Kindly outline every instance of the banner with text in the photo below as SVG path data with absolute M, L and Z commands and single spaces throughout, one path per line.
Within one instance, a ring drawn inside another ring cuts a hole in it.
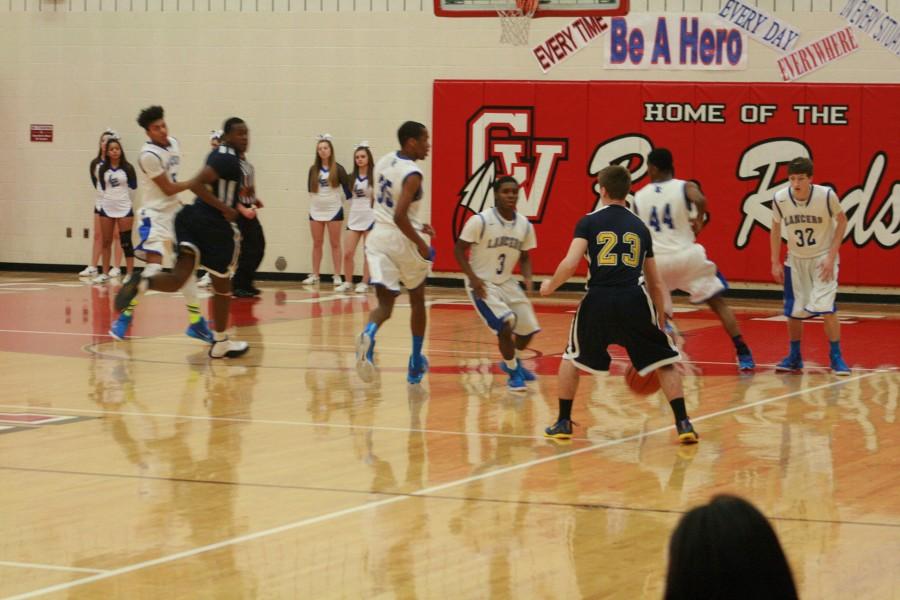
M 799 30 L 769 13 L 753 5 L 745 3 L 741 0 L 727 0 L 717 14 L 722 19 L 743 29 L 756 40 L 782 53 L 792 48 L 800 34 Z
M 608 29 L 609 23 L 603 17 L 583 16 L 571 22 L 565 27 L 556 33 L 551 35 L 531 50 L 541 69 L 545 73 L 595 40 Z
M 742 70 L 747 68 L 747 40 L 744 29 L 708 13 L 685 13 L 674 15 L 637 14 L 624 17 L 615 17 L 610 20 L 609 43 L 607 49 L 605 67 L 614 69 Z
M 492 180 L 509 173 L 522 183 L 518 210 L 535 224 L 539 247 L 532 255 L 536 274 L 551 274 L 567 249 L 578 218 L 597 207 L 596 172 L 610 163 L 625 165 L 632 173 L 634 191 L 648 183 L 645 157 L 654 147 L 667 147 L 674 153 L 677 178 L 698 180 L 708 199 L 711 219 L 698 238 L 726 277 L 738 281 L 770 282 L 768 243 L 772 215 L 770 203 L 775 192 L 787 184 L 786 163 L 798 156 L 809 156 L 815 163 L 814 181 L 834 188 L 850 221 L 841 251 L 840 284 L 900 286 L 900 270 L 885 267 L 895 263 L 900 236 L 900 85 L 860 85 L 818 84 L 471 81 L 436 81 L 434 85 L 433 155 L 430 179 L 432 225 L 437 229 L 435 271 L 460 272 L 453 256 L 453 245 L 467 217 L 493 206 Z

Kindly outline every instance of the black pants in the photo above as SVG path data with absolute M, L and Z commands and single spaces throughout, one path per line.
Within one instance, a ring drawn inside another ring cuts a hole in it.
M 258 218 L 247 219 L 239 215 L 237 222 L 242 238 L 238 265 L 232 281 L 234 290 L 250 290 L 253 286 L 253 282 L 257 270 L 264 256 L 265 240 L 263 229 Z

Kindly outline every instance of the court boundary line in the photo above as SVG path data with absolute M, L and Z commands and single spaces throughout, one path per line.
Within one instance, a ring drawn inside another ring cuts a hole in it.
M 0 560 L 0 567 L 27 568 L 33 569 L 50 570 L 70 572 L 79 572 L 97 574 L 101 574 L 108 573 L 110 570 L 73 567 L 56 565 L 52 565 L 40 563 L 32 563 Z
M 69 582 L 49 586 L 7 598 L 7 600 L 25 600 L 103 580 L 235 545 L 329 521 L 348 515 L 405 501 L 414 498 L 426 498 L 435 492 L 556 461 L 562 458 L 575 456 L 671 431 L 676 426 L 672 425 L 560 453 L 418 490 L 407 495 L 388 498 L 331 512 L 194 548 L 129 565 Z M 728 408 L 691 419 L 695 423 L 792 397 L 871 377 L 877 373 L 868 373 L 784 394 L 735 407 Z

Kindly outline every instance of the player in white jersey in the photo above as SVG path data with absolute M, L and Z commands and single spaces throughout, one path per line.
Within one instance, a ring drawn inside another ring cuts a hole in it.
M 830 344 L 830 368 L 835 375 L 849 375 L 851 371 L 842 357 L 840 345 L 840 327 L 835 301 L 838 284 L 839 250 L 847 225 L 847 218 L 834 191 L 829 187 L 812 184 L 813 164 L 808 158 L 797 157 L 788 164 L 789 186 L 775 193 L 772 206 L 771 249 L 772 273 L 776 282 L 784 284 L 785 314 L 788 318 L 790 353 L 776 367 L 776 371 L 800 371 L 804 367 L 801 355 L 802 320 L 815 316 L 822 316 L 826 335 Z M 782 263 L 781 256 L 782 229 L 787 240 L 788 252 L 786 260 Z
M 482 319 L 497 334 L 499 347 L 503 360 L 499 366 L 508 376 L 508 388 L 513 391 L 526 390 L 526 381 L 535 380 L 534 375 L 523 367 L 519 357 L 532 338 L 540 329 L 531 303 L 518 283 L 512 276 L 515 265 L 520 262 L 526 291 L 532 290 L 532 269 L 528 251 L 536 247 L 536 238 L 534 228 L 527 218 L 515 212 L 520 190 L 517 180 L 509 175 L 496 180 L 493 184 L 495 206 L 469 218 L 465 224 L 455 246 L 455 257 L 467 279 L 467 292 Z M 471 251 L 469 258 L 465 257 L 467 249 Z
M 382 323 L 390 318 L 402 282 L 409 291 L 411 310 L 412 353 L 408 365 L 407 381 L 412 384 L 418 384 L 428 369 L 428 361 L 421 352 L 427 323 L 425 303 L 425 281 L 432 265 L 434 252 L 428 242 L 434 231 L 429 224 L 421 224 L 418 215 L 422 193 L 423 173 L 414 161 L 426 158 L 430 147 L 429 134 L 425 125 L 408 120 L 397 130 L 400 149 L 384 156 L 375 164 L 375 224 L 366 245 L 366 257 L 369 264 L 372 285 L 376 287 L 378 305 L 370 314 L 368 323 L 358 339 L 356 356 L 358 371 L 362 379 L 369 381 L 373 378 L 375 335 Z
M 721 295 L 728 287 L 713 261 L 707 259 L 705 247 L 695 242 L 695 236 L 703 226 L 707 200 L 696 183 L 674 178 L 674 164 L 671 152 L 664 148 L 656 148 L 647 155 L 647 165 L 650 182 L 634 195 L 633 210 L 651 230 L 656 264 L 665 287 L 665 311 L 670 320 L 673 314 L 671 291 L 679 289 L 689 294 L 690 302 L 697 304 L 705 302 L 719 318 L 734 345 L 740 370 L 752 370 L 755 366 L 751 351 L 743 339 L 735 315 Z
M 349 292 L 352 288 L 354 259 L 357 247 L 361 238 L 365 249 L 365 241 L 374 225 L 373 194 L 372 182 L 373 178 L 374 160 L 368 142 L 363 141 L 358 144 L 354 152 L 354 167 L 351 177 L 351 199 L 347 227 L 346 239 L 343 248 L 344 283 L 334 289 L 339 292 Z M 363 279 L 355 288 L 356 293 L 364 293 L 368 290 L 369 272 L 368 263 L 364 255 L 363 266 Z
M 137 119 L 138 124 L 144 129 L 150 139 L 142 147 L 138 161 L 138 174 L 140 185 L 143 191 L 141 208 L 138 215 L 140 240 L 134 251 L 135 256 L 147 263 L 142 275 L 149 277 L 161 271 L 163 258 L 173 254 L 175 241 L 174 216 L 182 208 L 176 194 L 189 188 L 195 183 L 194 179 L 182 182 L 176 181 L 181 155 L 177 140 L 169 136 L 162 106 L 151 106 L 141 111 Z M 213 336 L 200 312 L 198 303 L 196 277 L 192 274 L 185 286 L 181 290 L 185 298 L 189 319 L 186 335 L 209 343 L 213 343 Z M 110 335 L 119 340 L 124 339 L 131 322 L 137 301 L 135 296 L 110 328 Z

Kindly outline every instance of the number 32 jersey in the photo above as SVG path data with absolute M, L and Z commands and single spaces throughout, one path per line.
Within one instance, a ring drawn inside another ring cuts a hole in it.
M 377 223 L 396 228 L 394 221 L 396 203 L 401 196 L 403 185 L 407 178 L 412 175 L 418 175 L 424 179 L 421 169 L 413 160 L 396 151 L 381 157 L 374 166 L 374 174 L 375 184 L 374 195 L 375 201 L 374 205 L 375 219 Z M 413 226 L 417 231 L 421 231 L 422 226 L 418 216 L 419 207 L 422 196 L 422 186 L 420 185 L 409 207 L 407 214 Z
M 773 221 L 780 223 L 787 240 L 789 255 L 796 258 L 814 258 L 827 253 L 831 247 L 834 235 L 835 217 L 842 209 L 835 193 L 830 187 L 813 184 L 811 188 L 810 195 L 806 202 L 797 201 L 792 194 L 790 186 L 778 191 L 773 199 Z
M 471 244 L 470 264 L 475 274 L 484 281 L 499 285 L 510 279 L 514 268 L 519 259 L 521 252 L 530 250 L 536 247 L 536 237 L 533 225 L 523 216 L 516 212 L 514 221 L 507 221 L 502 218 L 496 208 L 491 208 L 469 218 L 460 234 L 460 239 Z

